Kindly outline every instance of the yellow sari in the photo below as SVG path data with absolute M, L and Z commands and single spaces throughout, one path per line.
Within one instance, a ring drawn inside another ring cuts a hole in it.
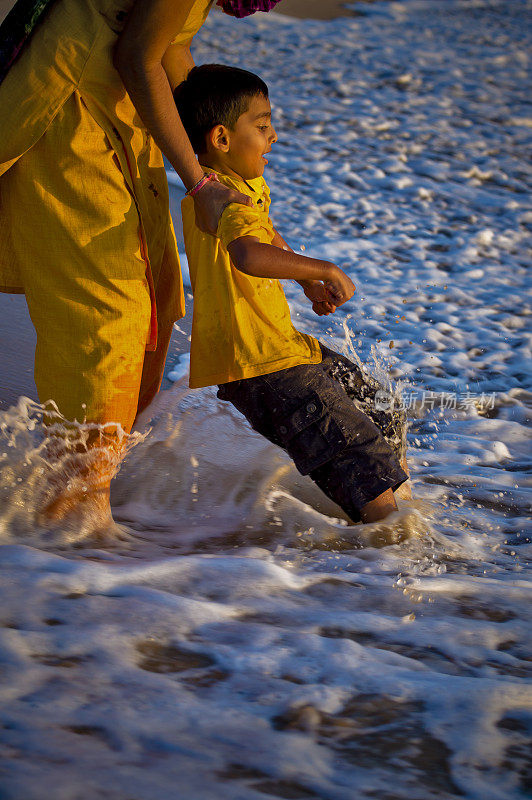
M 184 314 L 184 296 L 176 243 L 169 212 L 168 190 L 162 156 L 139 117 L 112 63 L 113 48 L 134 0 L 58 0 L 0 86 L 0 292 L 24 292 L 37 334 L 35 377 L 41 402 L 53 399 L 67 419 L 119 422 L 129 431 L 139 407 L 147 405 L 159 387 L 173 322 Z M 204 22 L 213 0 L 197 0 L 175 44 L 188 42 Z

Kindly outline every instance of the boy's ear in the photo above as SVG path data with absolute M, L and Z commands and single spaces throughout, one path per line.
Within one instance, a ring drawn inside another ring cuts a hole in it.
M 212 128 L 208 135 L 208 140 L 212 147 L 223 152 L 227 152 L 229 148 L 229 131 L 224 125 L 220 124 Z

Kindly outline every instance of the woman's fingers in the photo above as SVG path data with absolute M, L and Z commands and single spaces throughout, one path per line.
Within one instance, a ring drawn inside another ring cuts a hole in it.
M 251 207 L 253 204 L 251 198 L 235 190 L 231 189 L 216 181 L 208 181 L 194 196 L 196 219 L 198 226 L 202 231 L 215 235 L 217 231 L 219 220 L 225 208 L 232 203 L 237 203 Z
M 236 203 L 245 205 L 253 208 L 253 203 L 252 198 L 238 191 L 234 190 L 229 190 L 231 194 L 231 199 L 225 204 L 224 208 L 228 205 L 232 203 Z

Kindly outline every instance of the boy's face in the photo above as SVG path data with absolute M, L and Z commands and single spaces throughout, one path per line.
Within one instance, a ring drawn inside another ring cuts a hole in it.
M 259 93 L 251 99 L 247 110 L 238 119 L 234 129 L 227 129 L 227 149 L 224 154 L 224 160 L 229 168 L 239 176 L 247 180 L 262 176 L 268 162 L 264 155 L 270 151 L 272 144 L 277 141 L 277 136 L 271 122 L 271 108 L 269 100 Z

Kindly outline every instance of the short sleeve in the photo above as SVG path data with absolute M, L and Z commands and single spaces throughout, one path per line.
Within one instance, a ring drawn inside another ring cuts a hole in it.
M 218 227 L 217 234 L 225 248 L 233 241 L 244 236 L 251 236 L 259 239 L 262 243 L 271 244 L 272 238 L 272 232 L 266 229 L 263 212 L 257 210 L 240 204 L 232 203 L 226 207 L 223 212 Z

